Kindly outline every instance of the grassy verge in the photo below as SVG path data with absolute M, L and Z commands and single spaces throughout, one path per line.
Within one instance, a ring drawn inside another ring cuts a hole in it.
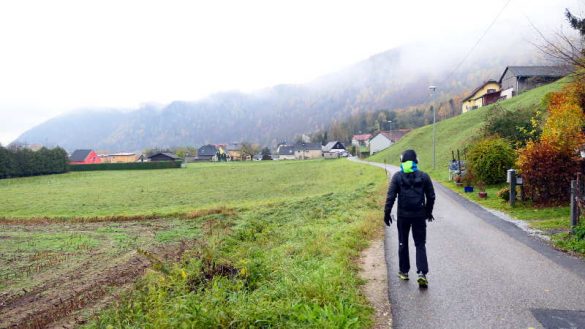
M 360 281 L 357 276 L 358 266 L 353 261 L 380 227 L 380 204 L 383 193 L 383 172 L 375 171 L 379 183 L 357 184 L 355 189 L 275 203 L 270 205 L 240 211 L 237 217 L 216 222 L 212 235 L 205 238 L 198 247 L 186 254 L 182 262 L 149 273 L 139 284 L 137 289 L 89 324 L 89 328 L 119 327 L 170 328 L 186 327 L 207 328 L 229 327 L 234 328 L 265 327 L 294 328 L 365 328 L 370 327 L 372 311 L 359 291 Z

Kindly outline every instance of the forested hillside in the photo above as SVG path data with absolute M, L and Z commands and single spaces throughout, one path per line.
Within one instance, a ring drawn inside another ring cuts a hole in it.
M 411 45 L 384 52 L 340 71 L 302 85 L 279 85 L 252 93 L 230 92 L 218 93 L 194 102 L 176 101 L 161 108 L 148 106 L 129 112 L 114 110 L 77 112 L 52 119 L 26 132 L 18 138 L 16 142 L 29 143 L 39 143 L 50 146 L 58 145 L 70 151 L 77 148 L 90 148 L 113 151 L 132 151 L 155 147 L 164 147 L 245 141 L 269 145 L 281 140 L 289 140 L 299 135 L 322 131 L 358 113 L 380 110 L 397 111 L 409 108 L 422 118 L 409 123 L 403 119 L 401 124 L 408 127 L 417 126 L 425 122 L 425 113 L 429 105 L 428 84 L 441 82 L 437 100 L 449 103 L 450 99 L 464 94 L 486 79 L 499 77 L 505 66 L 518 63 L 529 64 L 538 60 L 528 47 L 510 54 L 505 52 L 484 55 L 480 54 L 453 72 L 455 57 L 449 60 L 443 60 L 431 69 L 428 60 L 412 54 L 430 53 L 431 49 L 418 45 Z M 459 106 L 451 100 L 451 106 L 442 109 L 452 111 Z

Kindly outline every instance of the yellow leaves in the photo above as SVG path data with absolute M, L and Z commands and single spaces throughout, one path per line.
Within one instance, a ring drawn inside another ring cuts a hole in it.
M 187 278 L 187 274 L 185 270 L 183 269 L 181 269 L 180 273 L 182 278 L 185 279 Z
M 545 123 L 541 139 L 542 142 L 548 143 L 559 151 L 575 152 L 585 141 L 585 137 L 582 131 L 585 121 L 585 115 L 580 105 L 580 100 L 585 96 L 579 82 L 576 81 L 566 87 L 560 92 L 554 93 L 549 96 L 548 105 L 549 115 Z
M 581 108 L 576 104 L 563 104 L 557 107 L 548 109 L 550 113 L 543 130 L 542 140 L 550 143 L 555 146 L 560 150 L 577 150 L 584 140 L 582 132 L 582 128 L 585 123 L 585 117 Z

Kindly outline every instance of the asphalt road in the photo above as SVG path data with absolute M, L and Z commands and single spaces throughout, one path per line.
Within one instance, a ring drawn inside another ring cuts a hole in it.
M 420 290 L 416 282 L 415 250 L 412 236 L 410 240 L 411 262 L 410 281 L 400 281 L 396 275 L 398 271 L 398 247 L 396 226 L 387 227 L 385 233 L 385 247 L 388 270 L 389 294 L 392 310 L 394 328 L 585 328 L 585 261 L 555 250 L 539 239 L 531 236 L 513 224 L 503 220 L 435 182 L 437 200 L 434 213 L 436 221 L 427 225 L 427 251 L 429 262 L 429 289 Z M 388 166 L 393 174 L 397 168 Z

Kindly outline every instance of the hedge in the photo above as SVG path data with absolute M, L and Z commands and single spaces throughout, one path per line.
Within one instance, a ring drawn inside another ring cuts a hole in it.
M 68 168 L 68 157 L 66 151 L 61 148 L 56 148 L 52 149 L 42 148 L 38 151 L 34 151 L 25 148 L 15 149 L 6 149 L 0 145 L 0 179 L 6 178 L 32 176 L 54 174 L 67 172 Z
M 142 170 L 159 169 L 163 169 L 180 168 L 182 163 L 183 162 L 177 161 L 162 161 L 160 162 L 144 162 L 122 163 L 109 163 L 87 164 L 78 164 L 69 166 L 70 171 L 90 171 L 113 170 Z

